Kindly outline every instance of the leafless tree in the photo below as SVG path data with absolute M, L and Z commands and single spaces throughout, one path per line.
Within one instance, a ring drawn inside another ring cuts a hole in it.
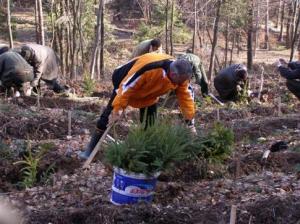
M 10 0 L 7 0 L 7 24 L 8 28 L 9 40 L 10 48 L 13 48 L 13 39 L 12 32 L 11 21 L 11 17 L 10 4 Z

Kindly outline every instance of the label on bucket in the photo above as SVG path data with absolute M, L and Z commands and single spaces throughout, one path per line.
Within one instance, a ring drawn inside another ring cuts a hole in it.
M 113 187 L 112 185 L 113 190 L 119 193 L 120 194 L 122 194 L 135 197 L 145 197 L 153 194 L 156 182 L 156 178 L 148 179 L 145 180 L 132 178 L 115 173 L 114 176 L 113 183 Z

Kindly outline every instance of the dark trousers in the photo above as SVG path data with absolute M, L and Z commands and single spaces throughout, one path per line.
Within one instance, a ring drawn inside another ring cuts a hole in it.
M 58 82 L 57 79 L 49 80 L 41 79 L 42 81 L 46 83 L 47 87 L 48 85 L 50 89 L 51 88 L 55 93 L 61 93 L 67 90 L 65 86 L 61 86 Z
M 286 84 L 288 89 L 300 100 L 300 81 L 296 80 L 287 80 Z
M 124 76 L 124 71 L 117 69 L 116 69 L 113 74 L 112 76 L 112 80 L 114 88 L 109 101 L 106 107 L 97 121 L 97 128 L 103 131 L 106 130 L 108 122 L 109 122 L 109 117 L 113 109 L 112 104 L 116 96 L 116 92 L 121 82 L 127 73 Z M 145 124 L 145 128 L 146 128 L 154 123 L 157 115 L 157 106 L 158 105 L 154 104 L 152 105 L 144 108 L 140 108 L 140 122 Z

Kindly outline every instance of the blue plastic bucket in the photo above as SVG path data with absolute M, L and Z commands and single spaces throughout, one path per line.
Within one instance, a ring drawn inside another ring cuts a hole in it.
M 112 188 L 111 198 L 111 202 L 116 205 L 129 204 L 133 204 L 141 201 L 150 202 L 152 201 L 155 190 L 157 179 L 159 172 L 152 176 L 148 176 L 141 174 L 134 173 L 128 172 L 120 168 L 114 168 L 114 174 Z

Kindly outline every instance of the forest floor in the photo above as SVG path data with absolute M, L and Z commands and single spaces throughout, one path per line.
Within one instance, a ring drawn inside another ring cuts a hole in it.
M 300 219 L 300 102 L 288 92 L 283 79 L 276 73 L 272 63 L 279 57 L 288 58 L 289 51 L 257 51 L 257 60 L 251 75 L 251 89 L 258 90 L 262 65 L 264 69 L 264 93 L 260 103 L 256 98 L 248 103 L 227 103 L 224 107 L 202 98 L 196 86 L 197 107 L 196 124 L 198 131 L 206 132 L 218 120 L 235 132 L 235 148 L 231 156 L 222 164 L 209 164 L 208 175 L 202 177 L 203 170 L 194 163 L 181 170 L 175 169 L 167 178 L 162 175 L 159 179 L 153 203 L 117 207 L 110 202 L 110 196 L 113 174 L 111 168 L 103 163 L 103 156 L 99 154 L 89 169 L 82 169 L 82 164 L 77 155 L 88 142 L 97 118 L 107 103 L 112 89 L 110 81 L 103 81 L 98 85 L 92 97 L 82 97 L 82 87 L 80 82 L 69 83 L 76 92 L 77 97 L 64 98 L 46 90 L 40 100 L 36 97 L 8 98 L 1 94 L 0 102 L 0 195 L 3 200 L 10 201 L 29 223 L 171 223 L 229 223 L 231 206 L 237 205 L 237 223 L 286 223 L 299 223 Z M 23 188 L 22 165 L 14 163 L 23 159 L 25 149 L 31 148 L 34 153 L 44 149 L 46 152 L 39 162 L 37 183 L 32 188 Z M 129 109 L 124 120 L 118 126 L 115 132 L 109 133 L 115 138 L 124 139 L 130 126 L 138 121 L 138 110 Z M 261 159 L 264 151 L 280 139 L 288 142 L 289 148 L 275 153 L 271 153 L 266 163 L 262 166 Z M 167 106 L 159 111 L 177 119 L 179 112 L 175 107 Z M 238 59 L 244 62 L 246 53 L 242 51 Z M 71 113 L 71 133 L 68 132 L 69 114 Z

